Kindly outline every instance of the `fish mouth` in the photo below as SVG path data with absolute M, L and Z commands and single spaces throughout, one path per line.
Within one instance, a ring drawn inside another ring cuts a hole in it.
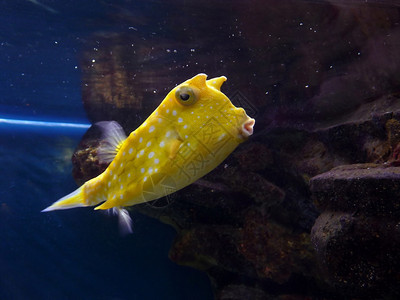
M 253 134 L 253 128 L 255 124 L 255 120 L 252 118 L 248 117 L 246 121 L 244 122 L 243 123 L 241 127 L 240 133 L 243 138 L 246 139 Z

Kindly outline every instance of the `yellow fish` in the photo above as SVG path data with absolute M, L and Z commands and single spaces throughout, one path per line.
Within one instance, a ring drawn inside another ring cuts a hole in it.
M 224 76 L 207 80 L 207 75 L 199 74 L 171 90 L 154 112 L 134 131 L 126 138 L 124 131 L 116 122 L 101 122 L 97 123 L 104 131 L 104 141 L 99 150 L 99 158 L 105 162 L 111 162 L 107 169 L 100 175 L 88 181 L 75 191 L 54 203 L 42 211 L 46 212 L 54 210 L 97 205 L 104 202 L 95 208 L 101 210 L 112 209 L 119 216 L 120 224 L 126 232 L 131 232 L 131 220 L 125 207 L 157 199 L 172 193 L 192 183 L 215 168 L 242 142 L 252 135 L 255 121 L 247 115 L 243 108 L 236 108 L 220 90 L 221 84 L 227 80 Z

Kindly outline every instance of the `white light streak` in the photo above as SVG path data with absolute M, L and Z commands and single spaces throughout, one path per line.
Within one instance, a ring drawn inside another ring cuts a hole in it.
M 28 120 L 12 119 L 0 118 L 0 125 L 2 124 L 15 125 L 25 126 L 46 127 L 51 127 L 56 128 L 54 127 L 63 128 L 76 128 L 87 129 L 92 125 L 88 124 L 76 123 L 58 122 L 36 121 Z

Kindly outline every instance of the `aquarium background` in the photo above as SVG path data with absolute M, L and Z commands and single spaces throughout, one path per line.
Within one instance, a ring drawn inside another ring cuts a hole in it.
M 399 298 L 400 190 L 400 61 L 400 5 L 397 1 L 319 0 L 293 0 L 205 1 L 183 0 L 154 1 L 106 0 L 64 1 L 49 0 L 0 0 L 0 299 L 300 299 Z M 209 78 L 224 75 L 229 79 L 221 88 L 235 105 L 244 107 L 249 115 L 256 119 L 255 133 L 220 166 L 201 180 L 166 199 L 132 207 L 133 235 L 120 236 L 116 218 L 88 208 L 44 213 L 40 211 L 84 182 L 100 173 L 106 167 L 93 160 L 100 135 L 90 124 L 106 120 L 117 120 L 128 133 L 141 124 L 174 86 L 199 73 L 207 73 Z

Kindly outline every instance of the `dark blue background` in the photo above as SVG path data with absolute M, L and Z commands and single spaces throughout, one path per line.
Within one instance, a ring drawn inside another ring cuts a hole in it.
M 0 299 L 212 299 L 211 289 L 206 275 L 189 268 L 177 266 L 168 259 L 168 251 L 175 234 L 172 228 L 157 221 L 138 214 L 131 214 L 134 221 L 134 233 L 126 237 L 120 237 L 116 219 L 88 208 L 44 213 L 39 211 L 77 187 L 72 178 L 70 158 L 85 129 L 64 130 L 0 124 Z M 41 6 L 28 1 L 10 1 L 0 1 L 0 118 L 9 118 L 88 123 L 81 102 L 79 52 L 87 37 L 95 30 L 126 30 L 136 24 L 126 24 L 107 19 L 108 11 L 115 8 L 116 1 L 111 5 L 103 1 L 38 1 L 48 7 Z M 129 8 L 133 11 L 142 9 L 141 13 L 152 13 L 151 5 L 136 2 Z

